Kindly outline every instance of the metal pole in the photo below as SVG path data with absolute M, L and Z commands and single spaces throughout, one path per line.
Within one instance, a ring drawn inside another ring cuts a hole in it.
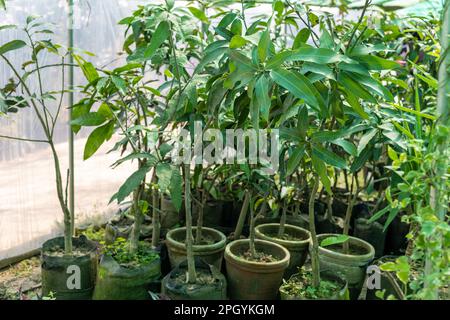
M 69 124 L 68 126 L 69 130 L 68 134 L 69 150 L 69 208 L 71 215 L 72 237 L 75 232 L 75 209 L 74 202 L 75 204 L 74 179 L 74 135 L 70 123 L 72 119 L 72 113 L 74 102 L 74 95 L 73 91 L 74 87 L 74 60 L 72 55 L 69 55 L 69 99 Z M 74 30 L 73 32 L 74 24 L 73 18 L 74 12 L 74 6 L 73 0 L 68 0 L 69 9 L 68 34 L 68 47 L 73 49 L 74 45 Z

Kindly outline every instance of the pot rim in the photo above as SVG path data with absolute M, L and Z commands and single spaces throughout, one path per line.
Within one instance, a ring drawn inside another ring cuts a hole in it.
M 358 260 L 372 260 L 375 254 L 375 250 L 373 246 L 369 243 L 357 237 L 349 236 L 350 243 L 348 244 L 352 245 L 352 242 L 360 244 L 360 246 L 365 248 L 369 251 L 365 254 L 346 254 L 331 250 L 323 247 L 319 245 L 319 252 L 325 254 L 334 256 L 340 258 L 347 259 L 351 259 L 358 258 Z M 321 238 L 335 236 L 339 236 L 339 234 L 327 233 L 317 235 L 318 240 Z
M 231 241 L 226 247 L 224 257 L 227 262 L 233 263 L 242 267 L 251 269 L 256 267 L 257 268 L 266 267 L 264 268 L 284 269 L 288 267 L 290 259 L 290 254 L 288 250 L 281 245 L 270 241 L 259 239 L 255 239 L 255 243 L 259 243 L 264 245 L 269 246 L 275 247 L 284 253 L 284 257 L 280 260 L 273 262 L 258 262 L 245 260 L 240 258 L 231 251 L 232 247 L 244 244 L 244 243 L 248 243 L 251 241 L 248 239 L 242 239 L 238 240 Z
M 207 250 L 208 251 L 221 250 L 225 247 L 227 238 L 223 233 L 213 228 L 206 227 L 202 227 L 202 230 L 212 233 L 220 237 L 219 241 L 212 244 L 200 245 L 193 245 L 193 251 L 203 251 Z M 179 249 L 186 250 L 186 244 L 178 241 L 173 238 L 173 235 L 180 232 L 186 232 L 186 227 L 184 226 L 182 227 L 176 228 L 169 231 L 166 235 L 166 243 L 169 245 Z M 192 226 L 193 230 L 195 230 L 196 226 Z
M 262 240 L 266 240 L 278 243 L 278 244 L 292 246 L 297 246 L 301 245 L 301 246 L 309 244 L 309 243 L 311 239 L 311 235 L 309 231 L 303 228 L 289 224 L 285 224 L 286 232 L 288 228 L 296 230 L 306 234 L 307 235 L 307 239 L 303 240 L 286 240 L 274 238 L 268 235 L 261 230 L 265 228 L 266 227 L 276 227 L 280 225 L 279 223 L 264 223 L 266 224 L 261 224 L 255 227 L 255 231 L 256 235 L 262 236 Z

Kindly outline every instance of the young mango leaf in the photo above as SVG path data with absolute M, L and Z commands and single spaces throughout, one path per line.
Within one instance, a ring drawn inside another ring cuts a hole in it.
M 312 150 L 313 155 L 314 155 L 322 160 L 327 163 L 335 167 L 342 169 L 346 169 L 347 167 L 346 161 L 342 158 L 334 153 L 323 147 L 319 145 L 313 145 Z
M 153 167 L 158 163 L 158 159 L 154 156 L 153 155 L 148 153 L 139 152 L 137 153 L 132 153 L 116 161 L 111 167 L 115 168 L 116 167 L 124 162 L 136 159 L 145 159 L 146 161 L 146 165 Z
M 369 142 L 374 138 L 378 131 L 377 129 L 372 129 L 370 130 L 362 136 L 359 142 L 357 150 L 357 155 L 360 155 L 362 151 L 363 150 L 364 150 Z
M 258 54 L 259 59 L 261 63 L 264 63 L 269 53 L 271 41 L 270 37 L 270 33 L 269 30 L 265 30 L 261 35 L 257 48 Z
M 229 55 L 232 61 L 236 63 L 236 67 L 241 70 L 244 71 L 248 71 L 252 70 L 256 72 L 257 68 L 248 57 L 239 52 L 235 50 L 229 50 Z
M 315 171 L 318 175 L 320 179 L 320 180 L 328 193 L 329 194 L 331 195 L 332 193 L 331 187 L 331 183 L 329 179 L 326 166 L 324 162 L 313 153 L 311 156 L 311 160 Z
M 367 69 L 372 70 L 378 70 L 376 71 L 387 70 L 396 69 L 402 67 L 397 62 L 381 58 L 377 56 L 371 55 L 361 55 L 363 56 L 352 57 L 356 60 L 357 60 L 367 67 Z
M 182 198 L 183 180 L 178 167 L 173 166 L 172 168 L 172 172 L 170 180 L 169 191 L 172 202 L 174 205 L 177 211 L 179 212 L 182 206 Z
M 208 24 L 209 22 L 208 18 L 205 13 L 204 10 L 201 10 L 198 8 L 190 6 L 188 9 L 194 16 L 202 22 Z
M 144 59 L 147 60 L 151 59 L 155 53 L 158 48 L 167 40 L 170 34 L 170 26 L 168 22 L 166 21 L 162 21 L 158 26 L 153 34 L 150 42 L 144 53 Z
M 26 46 L 26 44 L 24 41 L 20 40 L 14 40 L 9 42 L 8 42 L 1 46 L 0 47 L 0 55 L 3 55 L 8 52 L 12 51 L 17 50 Z
M 230 43 L 229 44 L 229 48 L 234 49 L 240 48 L 246 45 L 248 42 L 246 39 L 239 35 L 234 35 L 231 39 Z
M 83 156 L 83 160 L 86 160 L 92 156 L 100 147 L 104 142 L 110 139 L 114 131 L 114 123 L 115 122 L 111 121 L 106 124 L 95 129 L 89 136 L 86 142 Z
M 362 99 L 372 103 L 377 103 L 377 100 L 360 84 L 351 78 L 351 77 L 344 73 L 339 73 L 338 82 L 341 85 L 349 92 L 353 95 L 354 95 Z
M 269 96 L 270 83 L 266 76 L 262 74 L 256 82 L 254 92 L 255 95 L 253 99 L 256 99 L 256 107 L 258 107 L 260 111 L 260 115 L 265 122 L 268 122 L 271 104 L 271 100 Z
M 357 97 L 350 92 L 351 91 L 345 91 L 344 94 L 348 103 L 357 114 L 362 118 L 366 120 L 369 119 L 369 116 L 365 111 L 363 107 L 360 103 Z
M 331 236 L 326 238 L 321 241 L 320 246 L 323 247 L 344 243 L 349 240 L 349 236 L 347 235 L 342 234 L 342 235 L 335 236 Z
M 226 28 L 234 21 L 237 16 L 238 15 L 234 12 L 230 12 L 225 15 L 220 22 L 219 21 L 218 27 L 222 28 Z
M 6 4 L 5 0 L 0 0 L 0 8 L 4 9 L 5 11 L 6 9 Z
M 119 191 L 111 198 L 110 203 L 115 200 L 117 200 L 119 204 L 120 203 L 132 192 L 142 183 L 146 176 L 146 175 L 151 168 L 150 166 L 143 166 L 132 174 L 119 189 Z
M 378 81 L 371 77 L 366 75 L 363 75 L 356 73 L 349 72 L 348 75 L 353 79 L 363 85 L 371 91 L 376 94 L 388 101 L 390 102 L 394 100 L 392 93 L 384 86 Z
M 164 192 L 167 191 L 170 185 L 171 178 L 172 174 L 172 170 L 171 166 L 167 163 L 159 163 L 156 167 L 156 175 L 158 178 L 158 185 L 160 190 Z
M 368 147 L 366 147 L 361 152 L 353 162 L 350 168 L 350 171 L 354 173 L 360 170 L 367 161 L 372 153 L 372 149 Z
M 349 155 L 356 156 L 357 154 L 357 149 L 354 144 L 349 141 L 342 139 L 331 140 L 330 142 L 343 148 Z
M 277 84 L 286 89 L 295 96 L 300 99 L 302 99 L 308 104 L 314 107 L 321 108 L 321 105 L 325 105 L 323 101 L 319 102 L 317 99 L 320 95 L 317 90 L 306 77 L 301 74 L 297 72 L 283 69 L 276 69 L 272 70 L 270 74 L 272 78 Z
M 293 44 L 292 49 L 297 49 L 307 42 L 311 34 L 311 31 L 307 28 L 303 28 L 303 29 L 299 31 L 294 40 Z
M 290 50 L 281 52 L 269 59 L 266 65 L 266 69 L 273 69 L 277 68 L 286 62 L 301 61 L 306 62 L 310 62 L 318 64 L 323 64 L 343 62 L 351 63 L 355 61 L 343 55 L 336 53 L 332 50 L 323 48 L 302 47 L 295 50 Z
M 92 112 L 84 114 L 71 121 L 70 125 L 87 126 L 97 126 L 101 125 L 107 120 L 104 115 L 101 114 L 97 112 Z
M 199 63 L 196 68 L 194 72 L 196 74 L 200 72 L 210 63 L 214 61 L 216 61 L 229 49 L 226 47 L 218 47 L 218 48 L 207 52 L 203 58 Z
M 305 145 L 303 144 L 294 149 L 292 153 L 289 157 L 287 164 L 287 168 L 286 175 L 291 175 L 298 167 L 305 153 Z

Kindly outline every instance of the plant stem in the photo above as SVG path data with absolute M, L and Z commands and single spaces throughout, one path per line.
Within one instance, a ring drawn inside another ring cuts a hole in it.
M 319 248 L 318 242 L 315 225 L 315 217 L 314 202 L 315 198 L 318 188 L 319 184 L 319 180 L 317 176 L 314 176 L 314 182 L 313 187 L 310 194 L 309 203 L 309 225 L 311 234 L 312 244 L 311 252 L 310 253 L 311 257 L 311 261 L 313 280 L 313 287 L 318 288 L 320 284 L 320 268 L 318 254 L 318 246 Z
M 252 256 L 254 257 L 256 256 L 255 241 L 255 232 L 254 232 L 256 216 L 255 218 L 254 213 L 254 202 L 252 198 L 250 201 L 250 225 L 249 244 L 249 249 Z
M 187 259 L 188 265 L 187 282 L 193 284 L 191 283 L 196 283 L 196 271 L 195 260 L 193 250 L 193 243 L 192 222 L 191 205 L 190 170 L 190 165 L 185 163 L 184 168 L 185 195 L 186 227 L 186 241 Z
M 344 235 L 348 235 L 349 234 L 350 222 L 352 215 L 352 211 L 358 194 L 358 190 L 357 190 L 353 193 L 354 186 L 355 182 L 356 179 L 357 181 L 357 175 L 355 172 L 352 176 L 352 180 L 351 187 L 349 191 L 347 208 L 345 216 L 343 233 Z M 349 250 L 349 241 L 345 241 L 343 244 L 343 249 L 346 254 L 348 254 Z
M 236 240 L 240 238 L 245 222 L 247 214 L 249 207 L 250 197 L 250 193 L 246 191 L 243 204 L 240 213 L 234 234 L 234 239 Z
M 206 192 L 202 191 L 200 191 L 201 193 L 201 201 L 199 209 L 197 223 L 196 230 L 196 234 L 195 243 L 198 244 L 200 243 L 202 238 L 203 220 L 204 212 L 204 208 L 206 204 Z
M 159 203 L 159 198 L 158 191 L 155 187 L 152 191 L 152 206 L 153 210 L 152 219 L 153 226 L 152 237 L 152 246 L 153 248 L 157 247 L 159 242 L 160 236 L 161 222 L 158 203 Z M 156 179 L 156 176 L 154 176 L 154 179 Z
M 282 212 L 279 229 L 278 232 L 278 237 L 280 238 L 284 235 L 285 231 L 286 220 L 287 216 L 287 205 L 283 206 Z
M 134 254 L 137 252 L 139 244 L 139 240 L 141 228 L 142 227 L 143 215 L 140 210 L 139 203 L 142 188 L 142 184 L 134 191 L 133 196 L 133 209 L 132 207 L 134 218 L 134 222 L 132 232 L 130 236 L 130 253 Z

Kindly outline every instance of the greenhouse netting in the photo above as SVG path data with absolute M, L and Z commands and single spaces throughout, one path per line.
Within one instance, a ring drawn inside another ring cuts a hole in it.
M 449 299 L 450 268 L 449 173 L 450 27 L 450 0 L 212 0 L 0 0 L 0 299 L 79 300 L 390 300 Z M 186 315 L 194 309 L 179 310 L 174 314 Z

